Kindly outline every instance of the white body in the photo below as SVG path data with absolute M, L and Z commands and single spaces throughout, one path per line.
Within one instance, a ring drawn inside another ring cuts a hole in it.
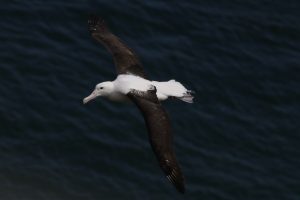
M 119 100 L 123 100 L 122 96 L 124 96 L 128 93 L 133 89 L 141 91 L 146 91 L 150 89 L 152 85 L 156 87 L 157 91 L 157 96 L 160 101 L 165 100 L 170 96 L 175 97 L 182 97 L 186 94 L 188 90 L 180 83 L 175 81 L 176 80 L 171 80 L 166 82 L 150 81 L 140 77 L 132 75 L 120 75 L 111 83 L 113 83 L 115 92 L 108 96 L 109 99 L 117 101 Z
M 158 100 L 162 101 L 168 99 L 168 97 L 174 97 L 189 103 L 193 103 L 193 96 L 191 95 L 191 91 L 186 89 L 182 84 L 174 80 L 166 81 L 167 82 L 150 81 L 141 77 L 127 74 L 117 75 L 117 78 L 113 81 L 103 82 L 96 85 L 95 89 L 92 93 L 82 101 L 85 103 L 99 96 L 104 96 L 111 100 L 116 101 L 124 101 L 128 100 L 126 95 L 132 90 L 145 91 L 145 92 L 155 86 L 157 91 L 156 93 Z

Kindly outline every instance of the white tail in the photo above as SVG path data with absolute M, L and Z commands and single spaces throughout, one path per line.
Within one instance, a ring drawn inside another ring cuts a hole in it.
M 194 93 L 194 92 L 190 90 L 189 90 L 181 97 L 175 97 L 185 102 L 189 103 L 193 103 L 194 96 L 191 95 Z
M 193 103 L 193 99 L 194 97 L 192 95 L 194 92 L 190 90 L 187 90 L 181 83 L 174 80 L 169 80 L 171 81 L 163 82 L 152 81 L 152 83 L 157 89 L 157 95 L 160 101 L 161 100 L 165 100 L 169 97 L 174 97 L 188 103 Z

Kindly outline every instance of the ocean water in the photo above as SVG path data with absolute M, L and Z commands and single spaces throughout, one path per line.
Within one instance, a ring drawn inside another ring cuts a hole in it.
M 295 0 L 227 1 L 222 0 L 204 1 L 120 1 L 78 1 L 39 1 L 35 0 L 25 1 L 14 0 L 0 2 L 0 61 L 0 200 L 11 200 L 143 199 L 262 200 L 300 200 L 300 13 L 300 2 Z M 195 104 L 190 104 L 172 100 L 162 103 L 171 116 L 175 150 L 186 179 L 186 195 L 179 194 L 163 175 L 151 150 L 142 116 L 134 105 L 119 104 L 100 99 L 83 106 L 82 99 L 90 93 L 96 83 L 114 79 L 116 75 L 111 56 L 103 47 L 92 39 L 87 30 L 87 20 L 90 13 L 101 15 L 115 34 L 128 44 L 139 56 L 149 77 L 154 80 L 164 80 L 175 79 L 196 92 Z

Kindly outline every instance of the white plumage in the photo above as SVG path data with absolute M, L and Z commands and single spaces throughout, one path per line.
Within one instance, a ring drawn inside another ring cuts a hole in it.
M 157 91 L 156 93 L 158 98 L 158 100 L 162 101 L 167 99 L 169 97 L 174 97 L 179 98 L 179 99 L 187 96 L 187 95 L 190 91 L 185 88 L 182 84 L 174 80 L 171 80 L 166 82 L 150 81 L 141 77 L 136 76 L 132 75 L 118 75 L 118 77 L 112 82 L 114 86 L 114 91 L 111 93 L 120 93 L 124 95 L 128 94 L 132 89 L 140 91 L 145 91 L 149 90 L 152 86 L 155 86 Z
M 157 91 L 156 94 L 159 101 L 167 100 L 170 97 L 174 97 L 189 103 L 193 103 L 193 96 L 191 95 L 191 91 L 186 89 L 181 83 L 174 80 L 166 81 L 167 82 L 150 81 L 141 77 L 133 75 L 126 74 L 122 74 L 117 76 L 115 80 L 111 82 L 110 81 L 104 82 L 97 84 L 95 89 L 92 94 L 84 99 L 84 103 L 85 103 L 99 96 L 103 96 L 108 98 L 114 101 L 127 101 L 128 99 L 126 95 L 132 90 L 136 90 L 140 91 L 145 92 L 151 88 L 151 87 L 155 86 Z

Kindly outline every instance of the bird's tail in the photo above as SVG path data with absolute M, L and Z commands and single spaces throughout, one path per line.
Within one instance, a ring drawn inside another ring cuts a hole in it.
M 175 97 L 185 102 L 189 103 L 193 103 L 194 96 L 192 94 L 196 93 L 195 92 L 191 90 L 187 90 L 183 95 L 184 96 L 179 97 Z
M 191 90 L 186 89 L 181 83 L 174 80 L 169 80 L 171 81 L 163 82 L 152 81 L 152 84 L 157 88 L 157 92 L 159 100 L 164 100 L 168 98 L 169 97 L 178 99 L 188 103 L 193 103 L 193 96 L 194 92 Z

